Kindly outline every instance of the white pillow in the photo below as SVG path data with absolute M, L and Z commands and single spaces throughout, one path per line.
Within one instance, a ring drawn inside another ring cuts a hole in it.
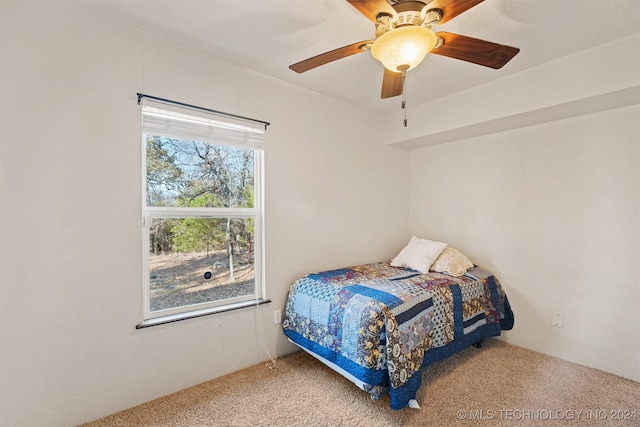
M 428 273 L 430 267 L 434 261 L 444 250 L 448 245 L 445 243 L 432 241 L 418 238 L 414 235 L 409 242 L 395 258 L 391 262 L 391 266 L 402 267 L 407 267 L 422 273 Z

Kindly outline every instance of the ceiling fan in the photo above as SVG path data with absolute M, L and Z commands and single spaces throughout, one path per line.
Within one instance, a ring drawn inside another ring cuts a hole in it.
M 365 40 L 323 53 L 294 64 L 289 67 L 293 71 L 301 73 L 339 59 L 370 50 L 375 58 L 383 63 L 384 69 L 381 99 L 397 96 L 403 93 L 404 79 L 406 71 L 415 68 L 429 52 L 497 69 L 501 68 L 518 53 L 520 49 L 462 35 L 445 32 L 434 33 L 431 29 L 432 24 L 443 24 L 482 2 L 481 0 L 346 0 L 354 7 L 376 25 L 375 40 Z

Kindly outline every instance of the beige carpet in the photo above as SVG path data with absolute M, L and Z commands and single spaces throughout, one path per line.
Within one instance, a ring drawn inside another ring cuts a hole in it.
M 85 425 L 90 427 L 109 426 L 418 426 L 586 426 L 591 425 L 640 426 L 640 383 L 510 345 L 495 339 L 489 339 L 481 349 L 468 348 L 444 361 L 432 365 L 425 370 L 422 387 L 417 396 L 421 409 L 390 410 L 388 397 L 373 402 L 369 395 L 304 352 L 298 352 L 278 359 L 274 368 L 261 364 L 193 387 Z

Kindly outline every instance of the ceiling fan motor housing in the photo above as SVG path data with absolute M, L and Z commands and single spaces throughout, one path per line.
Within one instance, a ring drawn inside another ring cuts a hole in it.
M 385 12 L 380 13 L 376 18 L 376 38 L 385 33 L 394 29 L 406 26 L 422 26 L 427 27 L 438 22 L 442 17 L 442 12 L 438 9 L 429 9 L 425 3 L 418 1 L 409 0 L 396 3 L 392 6 L 395 13 L 391 15 Z

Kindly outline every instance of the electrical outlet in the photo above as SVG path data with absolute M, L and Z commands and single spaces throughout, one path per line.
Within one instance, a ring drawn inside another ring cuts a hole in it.
M 274 324 L 282 323 L 281 322 L 281 310 L 277 309 L 279 310 L 275 310 L 273 314 L 274 316 Z
M 563 328 L 564 316 L 566 316 L 562 313 L 554 312 L 552 314 L 551 325 L 559 328 Z

